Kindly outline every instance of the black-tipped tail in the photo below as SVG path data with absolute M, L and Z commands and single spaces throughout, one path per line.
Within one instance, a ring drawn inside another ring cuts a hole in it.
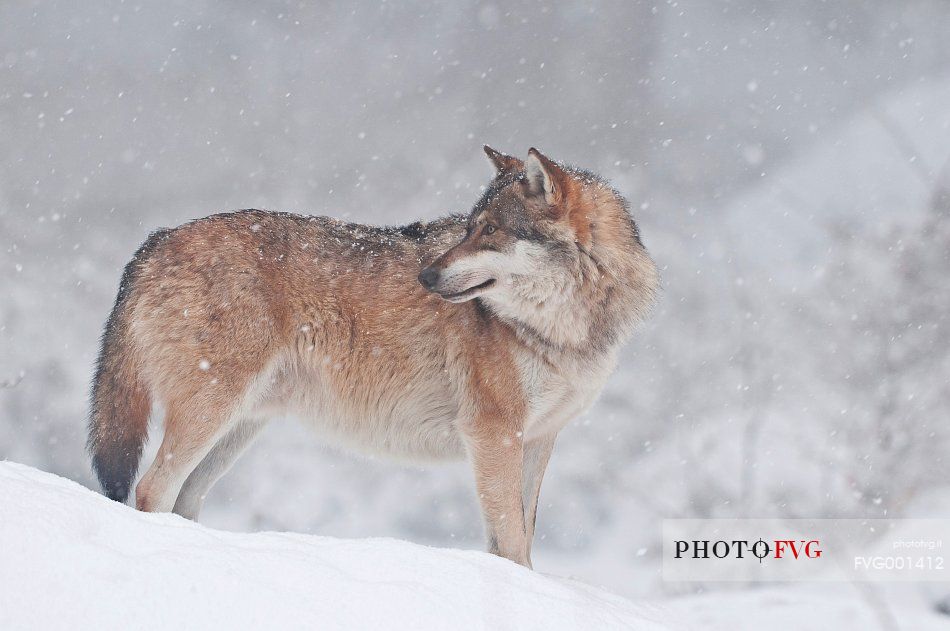
M 91 406 L 87 447 L 92 456 L 92 465 L 104 492 L 111 499 L 123 502 L 129 497 L 148 432 L 148 422 L 151 409 L 150 394 L 139 373 L 129 329 L 129 309 L 139 266 L 148 256 L 153 248 L 167 236 L 167 231 L 152 234 L 125 269 L 116 301 L 105 328 L 92 389 Z

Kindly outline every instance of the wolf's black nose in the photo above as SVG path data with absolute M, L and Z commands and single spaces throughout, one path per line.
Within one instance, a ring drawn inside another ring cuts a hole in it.
M 440 275 L 439 271 L 430 267 L 427 267 L 419 274 L 418 279 L 423 287 L 430 291 L 435 287 Z

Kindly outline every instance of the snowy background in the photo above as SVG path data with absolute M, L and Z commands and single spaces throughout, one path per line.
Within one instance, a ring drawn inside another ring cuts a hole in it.
M 522 156 L 529 146 L 605 175 L 626 195 L 665 280 L 661 301 L 595 408 L 562 433 L 542 493 L 534 566 L 551 574 L 572 575 L 627 596 L 657 597 L 693 588 L 660 581 L 658 544 L 662 517 L 747 516 L 950 516 L 950 45 L 950 5 L 938 0 L 843 2 L 556 2 L 346 3 L 331 6 L 276 2 L 75 2 L 0 3 L 0 455 L 95 487 L 83 447 L 88 389 L 99 333 L 113 301 L 122 267 L 149 231 L 222 210 L 262 207 L 391 224 L 468 210 L 491 175 L 481 144 Z M 276 421 L 210 496 L 202 522 L 233 531 L 273 529 L 342 537 L 388 536 L 445 547 L 481 548 L 481 525 L 465 465 L 408 468 L 328 451 L 292 420 Z M 944 596 L 927 592 L 926 607 Z

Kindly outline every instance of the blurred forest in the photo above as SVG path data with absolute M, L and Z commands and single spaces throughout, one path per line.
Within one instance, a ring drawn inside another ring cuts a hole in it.
M 648 248 L 662 269 L 664 288 L 656 313 L 625 351 L 620 368 L 595 408 L 562 433 L 542 492 L 535 565 L 549 572 L 572 573 L 627 594 L 665 589 L 656 573 L 661 518 L 716 516 L 919 516 L 950 506 L 950 323 L 950 4 L 939 0 L 650 2 L 384 2 L 314 3 L 269 1 L 75 2 L 0 2 L 0 455 L 94 485 L 84 448 L 87 396 L 99 335 L 115 295 L 122 266 L 149 231 L 227 209 L 262 207 L 392 225 L 469 209 L 492 174 L 480 145 L 521 155 L 534 145 L 552 157 L 600 172 L 627 196 Z M 345 537 L 392 536 L 444 546 L 481 547 L 481 526 L 466 466 L 403 467 L 330 452 L 294 422 L 276 422 L 209 496 L 204 523 L 237 530 L 286 529 Z

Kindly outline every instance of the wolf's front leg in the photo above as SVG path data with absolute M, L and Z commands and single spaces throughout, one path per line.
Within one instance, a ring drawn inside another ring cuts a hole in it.
M 500 423 L 479 425 L 468 437 L 469 455 L 474 469 L 476 488 L 483 513 L 488 541 L 488 551 L 530 568 L 522 496 L 522 480 L 523 442 L 519 431 Z
M 553 449 L 556 438 L 556 433 L 538 438 L 528 443 L 524 447 L 522 482 L 523 501 L 525 518 L 527 555 L 530 563 L 531 550 L 534 537 L 539 496 L 542 479 Z

